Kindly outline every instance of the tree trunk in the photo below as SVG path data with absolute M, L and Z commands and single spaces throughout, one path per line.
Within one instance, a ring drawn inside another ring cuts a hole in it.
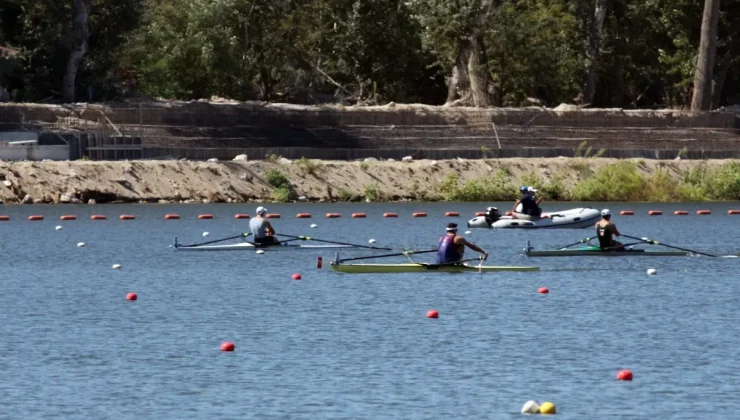
M 594 14 L 594 18 L 589 30 L 589 41 L 587 51 L 587 65 L 588 71 L 582 97 L 582 104 L 592 104 L 595 97 L 598 81 L 598 75 L 596 69 L 599 57 L 600 50 L 600 46 L 605 18 L 607 12 L 608 0 L 595 0 Z
M 85 0 L 72 0 L 73 20 L 72 30 L 70 36 L 70 44 L 71 50 L 63 80 L 63 94 L 65 102 L 70 103 L 75 102 L 75 82 L 76 76 L 84 55 L 86 53 L 89 34 L 88 27 L 88 12 L 85 4 Z
M 720 0 L 705 0 L 705 4 L 702 23 L 701 34 L 697 63 L 694 80 L 694 90 L 691 105 L 691 111 L 709 110 L 711 105 L 711 96 L 712 90 L 711 86 L 713 79 L 713 72 L 716 50 L 716 43 Z
M 711 109 L 715 109 L 720 107 L 721 103 L 722 95 L 727 74 L 730 68 L 730 64 L 732 61 L 730 57 L 726 57 L 722 62 L 714 78 L 712 88 L 712 92 Z

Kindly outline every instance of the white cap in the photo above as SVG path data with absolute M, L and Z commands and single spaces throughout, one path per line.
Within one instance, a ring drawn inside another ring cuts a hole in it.
M 256 209 L 256 213 L 259 215 L 261 215 L 267 212 L 267 209 L 264 207 L 260 206 Z
M 529 186 L 527 189 L 528 192 L 531 192 L 536 193 L 537 191 L 538 190 L 533 187 L 534 186 Z
M 609 209 L 603 209 L 601 212 L 601 216 L 611 216 L 611 213 Z

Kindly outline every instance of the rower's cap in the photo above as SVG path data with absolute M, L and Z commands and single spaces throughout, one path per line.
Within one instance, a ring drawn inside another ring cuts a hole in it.
M 267 211 L 268 210 L 264 207 L 260 206 L 256 209 L 256 213 L 259 215 L 265 214 Z
M 458 230 L 457 225 L 456 223 L 448 223 L 447 226 L 446 230 L 449 232 L 453 232 Z
M 536 193 L 537 191 L 538 190 L 533 187 L 534 186 L 529 186 L 527 189 L 528 192 L 531 192 Z
M 601 212 L 601 216 L 611 216 L 611 213 L 609 209 L 603 209 Z
M 526 192 L 528 191 L 528 187 L 527 186 L 523 186 L 520 188 L 520 192 Z

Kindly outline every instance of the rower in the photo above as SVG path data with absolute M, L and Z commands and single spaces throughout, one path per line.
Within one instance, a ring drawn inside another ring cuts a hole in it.
M 448 223 L 446 230 L 446 235 L 440 237 L 437 254 L 437 264 L 447 264 L 461 261 L 463 259 L 465 247 L 467 247 L 482 254 L 484 261 L 487 257 L 488 253 L 476 245 L 467 241 L 464 237 L 457 235 L 457 224 L 453 223 Z
M 542 212 L 541 208 L 538 206 L 542 199 L 536 200 L 534 196 L 537 190 L 532 187 L 523 186 L 520 188 L 521 198 L 516 201 L 512 210 L 512 215 L 517 219 L 533 221 L 539 220 Z
M 251 232 L 254 237 L 254 243 L 257 245 L 267 245 L 280 243 L 274 236 L 275 231 L 270 222 L 265 218 L 268 209 L 261 206 L 256 209 L 256 217 L 250 220 L 249 225 Z
M 605 208 L 601 213 L 602 219 L 594 225 L 595 227 L 599 243 L 601 249 L 612 249 L 623 250 L 624 248 L 623 244 L 613 239 L 613 235 L 621 236 L 615 224 L 610 221 L 611 217 L 611 211 Z

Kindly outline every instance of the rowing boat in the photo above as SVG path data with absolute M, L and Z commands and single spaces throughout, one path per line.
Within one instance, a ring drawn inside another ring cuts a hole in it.
M 638 249 L 608 250 L 604 250 L 597 246 L 585 246 L 583 247 L 570 249 L 538 250 L 526 249 L 525 254 L 530 257 L 551 257 L 574 256 L 591 256 L 608 257 L 631 256 L 649 256 L 653 257 L 660 256 L 689 256 L 694 255 L 688 252 L 678 251 L 657 251 L 646 249 Z
M 510 271 L 538 271 L 540 267 L 506 266 L 482 266 L 463 264 L 446 264 L 442 265 L 436 264 L 409 263 L 397 264 L 344 264 L 332 262 L 331 266 L 333 270 L 345 273 L 398 273 L 421 272 L 437 271 L 438 272 L 487 272 Z
M 218 245 L 181 245 L 176 242 L 173 246 L 174 249 L 180 251 L 254 251 L 260 249 L 274 251 L 281 250 L 311 249 L 316 250 L 347 248 L 353 248 L 353 246 L 346 245 L 320 244 L 298 244 L 288 243 L 273 245 L 257 245 L 247 242 Z

